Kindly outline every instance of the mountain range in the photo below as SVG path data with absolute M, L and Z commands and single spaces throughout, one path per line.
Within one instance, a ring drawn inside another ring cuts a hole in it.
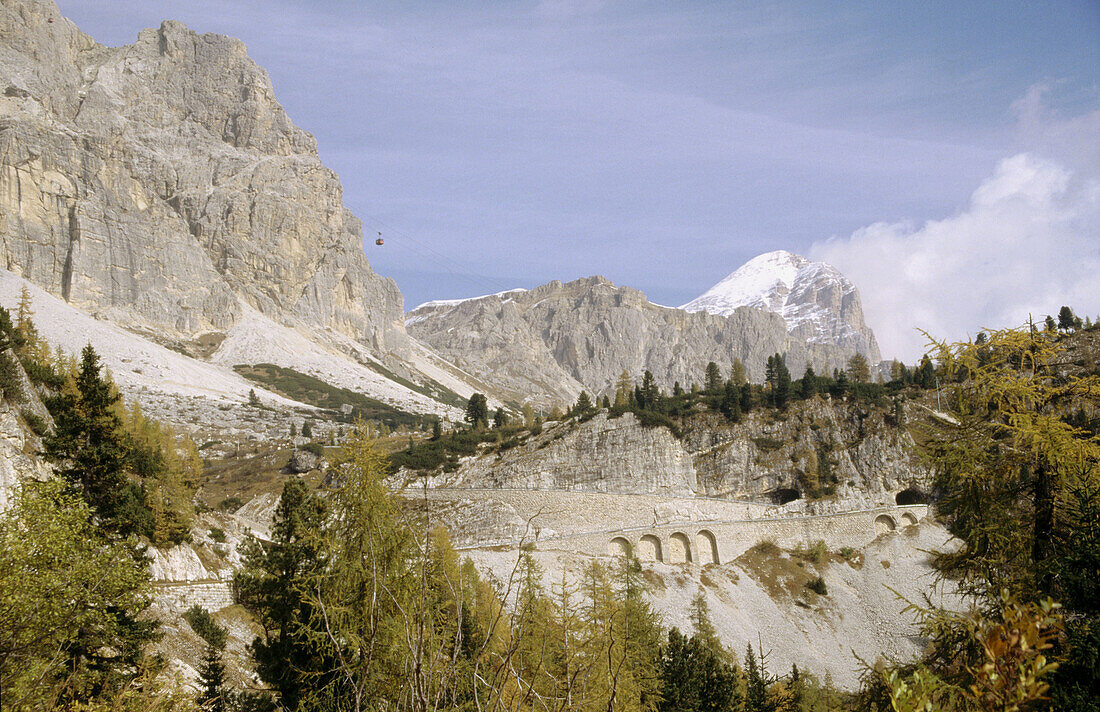
M 313 136 L 294 125 L 277 101 L 268 75 L 249 58 L 241 41 L 216 34 L 197 34 L 176 21 L 143 31 L 132 45 L 110 48 L 97 43 L 62 16 L 51 0 L 11 0 L 0 5 L 0 257 L 9 293 L 27 280 L 67 306 L 144 340 L 159 372 L 170 372 L 168 353 L 182 354 L 212 375 L 173 387 L 172 396 L 238 402 L 248 390 L 233 366 L 270 362 L 370 395 L 408 411 L 458 416 L 457 402 L 479 390 L 501 405 L 570 403 L 582 389 L 603 394 L 624 369 L 636 376 L 649 369 L 664 387 L 700 381 L 705 363 L 713 360 L 727 371 L 737 357 L 759 381 L 767 355 L 784 353 L 795 376 L 809 363 L 820 369 L 842 366 L 853 353 L 880 358 L 873 334 L 864 322 L 857 289 L 835 269 L 782 251 L 760 256 L 679 310 L 652 304 L 641 292 L 595 277 L 466 300 L 430 302 L 405 315 L 402 296 L 393 280 L 374 273 L 363 251 L 361 224 L 344 204 L 339 178 L 320 162 Z M 121 384 L 142 383 L 135 391 L 160 394 L 157 379 L 140 377 L 122 340 L 112 338 L 102 347 Z

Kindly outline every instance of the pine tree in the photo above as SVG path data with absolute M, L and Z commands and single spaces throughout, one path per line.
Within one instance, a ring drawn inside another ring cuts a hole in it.
M 1058 321 L 1058 328 L 1064 331 L 1072 330 L 1078 327 L 1078 320 L 1071 308 L 1067 306 L 1062 306 L 1059 312 Z
M 505 427 L 508 422 L 508 417 L 502 406 L 497 408 L 494 413 L 493 422 L 493 427 L 497 429 Z
M 142 510 L 146 512 L 140 491 L 128 483 L 125 475 L 130 449 L 116 407 L 120 397 L 102 376 L 98 353 L 89 345 L 83 349 L 80 366 L 75 381 L 75 393 L 67 392 L 46 400 L 56 423 L 54 433 L 44 438 L 44 457 L 57 465 L 57 473 L 76 488 L 108 528 L 124 534 L 141 529 Z
M 774 357 L 774 371 L 773 402 L 776 407 L 785 408 L 790 396 L 790 388 L 791 380 L 789 371 L 785 363 L 785 359 L 778 353 Z
M 311 422 L 307 420 L 303 422 L 301 429 L 301 433 L 302 437 L 307 438 L 313 438 L 313 431 Z
M 818 380 L 811 364 L 807 366 L 801 381 L 801 394 L 803 398 L 807 399 L 812 397 L 818 393 Z
M 643 409 L 656 410 L 659 405 L 660 393 L 653 375 L 649 370 L 646 370 L 643 375 L 640 391 L 641 398 L 639 401 L 639 407 Z
M 281 705 L 291 710 L 297 709 L 302 696 L 308 692 L 316 676 L 331 668 L 331 661 L 327 660 L 308 633 L 316 612 L 310 600 L 312 578 L 322 569 L 326 555 L 321 531 L 326 515 L 325 503 L 309 490 L 300 478 L 292 477 L 285 482 L 273 519 L 271 542 L 263 545 L 256 539 L 247 540 L 243 548 L 243 565 L 233 578 L 237 601 L 254 615 L 263 629 L 263 635 L 252 643 L 252 651 L 258 675 L 279 694 Z
M 38 342 L 38 333 L 32 319 L 34 314 L 29 290 L 26 285 L 23 285 L 18 306 L 15 327 L 22 341 L 21 345 L 25 351 L 34 349 Z
M 739 387 L 747 382 L 747 376 L 745 367 L 740 358 L 735 357 L 731 369 L 730 381 L 735 385 Z
M 740 399 L 740 389 L 731 382 L 727 382 L 724 388 L 723 395 L 719 409 L 722 414 L 728 419 L 733 422 L 738 422 L 741 416 Z
M 722 382 L 721 371 L 716 363 L 712 361 L 708 363 L 705 370 L 704 387 L 705 391 L 711 395 L 720 395 L 723 383 Z
M 870 371 L 867 359 L 861 353 L 856 353 L 848 360 L 846 372 L 849 379 L 852 383 L 868 383 L 870 380 Z
M 620 375 L 616 383 L 614 406 L 617 409 L 624 409 L 628 407 L 634 386 L 633 381 L 628 371 L 624 369 Z
M 481 393 L 475 393 L 471 395 L 466 408 L 465 417 L 465 421 L 471 425 L 475 429 L 488 426 L 488 405 L 486 396 Z
M 440 419 L 435 419 L 432 424 L 432 428 L 431 441 L 437 441 L 441 439 L 442 435 L 442 425 Z
M 745 712 L 775 712 L 775 706 L 768 694 L 768 681 L 766 671 L 763 666 L 763 660 L 758 664 L 755 654 L 750 644 L 747 649 L 745 660 L 746 687 Z
M 572 414 L 579 416 L 586 415 L 594 409 L 591 399 L 587 392 L 582 390 L 572 410 Z
M 248 395 L 248 405 L 251 407 L 260 407 L 262 404 L 254 389 L 250 389 Z

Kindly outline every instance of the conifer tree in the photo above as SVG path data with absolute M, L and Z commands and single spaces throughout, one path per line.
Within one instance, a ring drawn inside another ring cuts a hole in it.
M 717 395 L 721 393 L 722 385 L 721 371 L 716 363 L 712 361 L 708 363 L 705 370 L 704 387 L 705 391 L 711 395 Z
M 493 427 L 498 429 L 506 426 L 508 422 L 508 417 L 502 406 L 497 408 L 494 413 L 493 422 Z
M 590 398 L 586 391 L 582 390 L 572 410 L 572 414 L 579 416 L 583 416 L 595 409 Z
M 312 577 L 321 571 L 326 556 L 321 531 L 326 514 L 324 502 L 309 490 L 300 478 L 292 477 L 286 481 L 274 518 L 271 543 L 263 544 L 254 539 L 247 540 L 244 546 L 242 568 L 233 576 L 237 601 L 255 616 L 263 630 L 263 635 L 252 643 L 252 652 L 260 678 L 279 694 L 280 705 L 290 710 L 297 710 L 303 697 L 318 683 L 315 678 L 335 667 L 309 633 L 316 612 L 310 601 Z
M 848 378 L 852 383 L 868 383 L 870 380 L 870 369 L 867 359 L 861 353 L 857 353 L 849 358 L 846 371 Z
M 54 433 L 44 438 L 44 455 L 47 460 L 56 464 L 58 474 L 76 488 L 106 525 L 121 534 L 142 529 L 136 519 L 144 508 L 139 490 L 129 485 L 125 475 L 130 451 L 116 407 L 120 397 L 102 376 L 98 353 L 89 345 L 83 349 L 74 391 L 46 399 L 56 423 Z
M 23 349 L 29 350 L 34 349 L 38 341 L 38 333 L 32 319 L 34 314 L 29 290 L 26 285 L 23 285 L 18 306 L 15 327 L 21 339 Z
M 481 393 L 473 393 L 467 404 L 465 415 L 465 421 L 471 425 L 475 429 L 488 426 L 488 405 L 486 396 Z
M 818 379 L 811 364 L 807 366 L 801 381 L 801 394 L 803 398 L 807 399 L 812 397 L 818 393 Z
M 1079 327 L 1078 319 L 1071 308 L 1068 306 L 1062 306 L 1059 312 L 1058 323 L 1058 328 L 1064 331 L 1072 330 Z
M 620 375 L 616 383 L 614 406 L 617 409 L 624 409 L 628 407 L 634 387 L 633 381 L 628 371 L 624 369 Z
M 740 358 L 735 357 L 732 364 L 731 371 L 730 380 L 734 385 L 739 387 L 747 382 L 747 376 L 745 367 Z

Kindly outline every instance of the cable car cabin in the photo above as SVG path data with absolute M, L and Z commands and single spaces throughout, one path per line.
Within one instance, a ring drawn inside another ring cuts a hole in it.
M 384 244 L 384 240 L 382 238 L 378 238 L 374 241 L 377 246 L 381 246 Z

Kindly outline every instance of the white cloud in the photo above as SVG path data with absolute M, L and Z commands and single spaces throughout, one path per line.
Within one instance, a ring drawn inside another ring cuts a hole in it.
M 993 174 L 974 191 L 968 207 L 956 215 L 920 225 L 876 223 L 860 229 L 847 238 L 836 238 L 814 244 L 810 254 L 836 266 L 859 286 L 868 321 L 878 337 L 884 354 L 914 361 L 926 348 L 926 338 L 916 330 L 921 328 L 938 338 L 959 339 L 985 328 L 1018 326 L 1031 315 L 1038 320 L 1065 304 L 1095 318 L 1100 308 L 1100 179 L 1032 154 L 1022 153 L 1001 161 Z

